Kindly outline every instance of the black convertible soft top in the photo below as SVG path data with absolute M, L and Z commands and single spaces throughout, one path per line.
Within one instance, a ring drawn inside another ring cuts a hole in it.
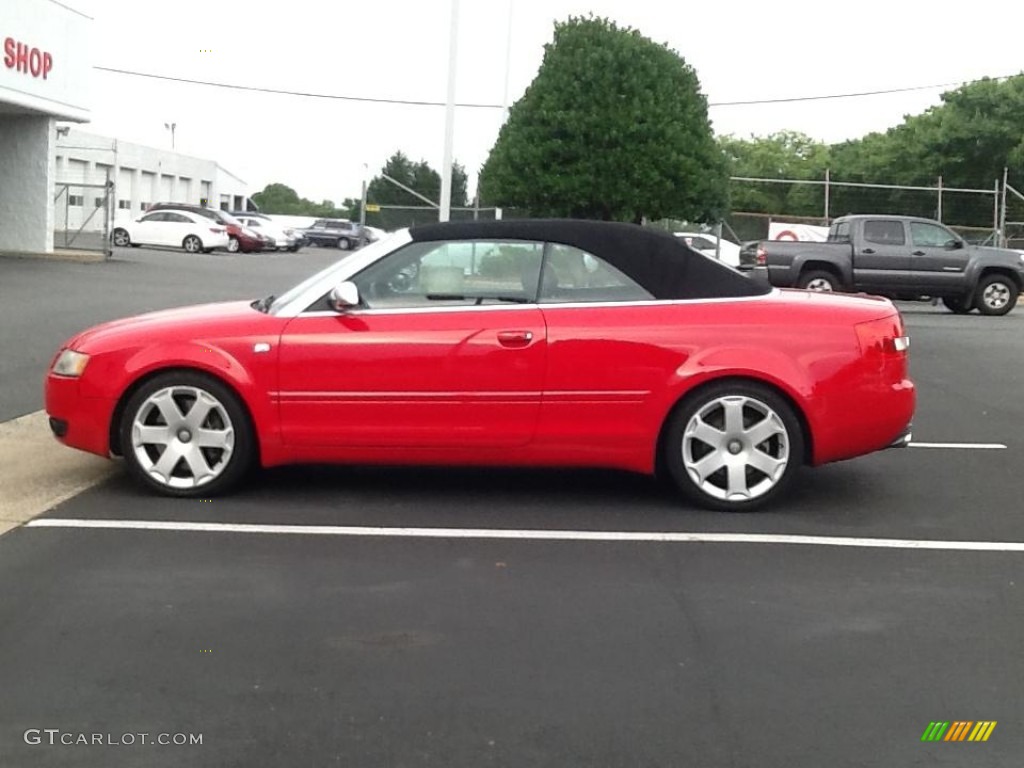
M 410 228 L 410 234 L 414 241 L 465 240 L 524 240 L 573 246 L 604 260 L 630 277 L 659 300 L 742 297 L 766 294 L 772 290 L 695 251 L 670 233 L 626 223 L 565 219 L 515 219 L 509 220 L 434 223 Z

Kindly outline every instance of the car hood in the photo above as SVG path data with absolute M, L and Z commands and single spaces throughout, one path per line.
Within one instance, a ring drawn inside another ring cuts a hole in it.
M 90 354 L 118 347 L 135 346 L 170 340 L 185 340 L 243 334 L 266 333 L 268 328 L 281 326 L 281 320 L 254 309 L 251 301 L 232 301 L 190 306 L 153 312 L 107 322 L 90 328 L 74 336 L 63 346 Z
M 1023 252 L 1015 249 L 1006 249 L 987 246 L 968 246 L 969 250 L 973 253 L 990 259 L 994 262 L 1006 263 L 1019 267 L 1024 267 L 1024 263 L 1021 258 Z

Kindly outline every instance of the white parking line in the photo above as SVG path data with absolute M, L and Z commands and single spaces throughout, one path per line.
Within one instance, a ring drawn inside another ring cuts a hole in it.
M 869 548 L 1014 552 L 1024 552 L 1024 542 L 997 542 L 866 538 L 799 535 L 680 532 L 662 532 L 431 528 L 319 526 L 116 520 L 40 518 L 28 522 L 25 527 L 164 531 L 370 537 L 521 540 L 744 544 L 785 544 Z
M 1004 444 L 992 443 L 940 443 L 912 442 L 907 445 L 913 448 L 961 449 L 1005 449 L 1008 447 Z

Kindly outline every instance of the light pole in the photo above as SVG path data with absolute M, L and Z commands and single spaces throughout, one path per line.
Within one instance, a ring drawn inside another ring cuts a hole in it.
M 503 123 L 508 120 L 509 104 L 509 91 L 510 71 L 512 40 L 513 8 L 514 0 L 508 0 L 507 36 L 506 41 L 505 72 L 504 92 L 503 101 Z
M 459 0 L 451 0 L 451 17 L 448 86 L 446 109 L 445 134 L 439 221 L 445 222 L 450 220 L 453 155 L 455 91 L 456 86 Z
M 165 123 L 165 129 L 170 131 L 171 136 L 172 152 L 175 148 L 175 139 L 176 123 Z

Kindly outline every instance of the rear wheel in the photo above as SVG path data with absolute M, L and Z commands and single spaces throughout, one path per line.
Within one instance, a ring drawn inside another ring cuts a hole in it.
M 799 421 L 793 409 L 785 399 L 769 388 L 753 382 L 733 382 L 710 385 L 684 401 L 670 418 L 663 447 L 663 462 L 679 490 L 692 501 L 703 507 L 719 510 L 740 512 L 754 510 L 779 495 L 792 480 L 803 460 L 804 440 Z
M 142 386 L 127 403 L 121 425 L 121 443 L 126 462 L 132 475 L 148 487 L 167 495 L 183 497 L 207 496 L 226 490 L 240 479 L 253 463 L 255 455 L 254 431 L 236 395 L 224 384 L 204 374 L 182 371 L 159 375 Z
M 996 274 L 982 278 L 977 287 L 975 304 L 981 314 L 993 316 L 1005 315 L 1013 309 L 1017 302 L 1020 290 L 1011 278 Z
M 183 241 L 182 245 L 185 250 L 190 253 L 200 253 L 203 249 L 203 244 L 199 237 L 195 235 L 188 235 Z
M 812 270 L 801 275 L 797 287 L 803 289 L 821 292 L 833 292 L 839 290 L 839 283 L 836 277 L 833 273 L 822 270 Z
M 112 237 L 114 246 L 125 247 L 132 245 L 129 234 L 124 228 L 119 228 L 114 230 Z
M 949 310 L 957 314 L 968 314 L 974 308 L 967 297 L 943 297 L 942 302 Z

